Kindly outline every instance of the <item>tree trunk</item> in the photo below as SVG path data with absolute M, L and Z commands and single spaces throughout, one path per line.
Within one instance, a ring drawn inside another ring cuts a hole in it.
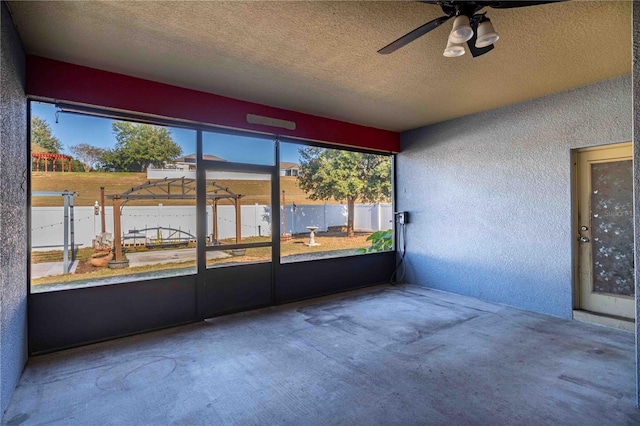
M 355 198 L 349 198 L 348 201 L 348 206 L 347 229 L 347 237 L 353 237 L 355 236 L 354 229 L 354 220 L 355 202 Z

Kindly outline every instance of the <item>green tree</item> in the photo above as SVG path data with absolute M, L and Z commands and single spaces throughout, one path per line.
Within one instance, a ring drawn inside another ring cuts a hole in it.
M 50 127 L 47 121 L 36 116 L 31 117 L 31 147 L 33 152 L 38 152 L 59 153 L 62 149 L 62 145 L 58 138 L 53 135 Z
M 102 161 L 104 154 L 104 149 L 90 145 L 85 143 L 80 144 L 69 147 L 70 151 L 74 154 L 76 158 L 82 165 L 85 172 L 89 172 L 94 168 L 96 164 Z
M 71 164 L 71 171 L 74 172 L 84 172 L 86 171 L 85 167 L 83 163 L 77 159 L 73 159 Z
M 111 127 L 116 138 L 116 144 L 114 150 L 106 150 L 103 154 L 101 161 L 107 170 L 139 172 L 144 171 L 152 164 L 161 167 L 167 162 L 172 160 L 182 153 L 181 148 L 173 141 L 170 130 L 165 127 L 118 121 L 114 121 Z
M 305 191 L 311 200 L 328 200 L 332 198 L 339 202 L 346 201 L 348 206 L 347 225 L 347 237 L 354 237 L 354 213 L 356 201 L 372 203 L 390 200 L 391 191 L 391 160 L 388 156 L 313 147 L 307 147 L 299 150 L 301 161 L 298 182 L 299 187 Z

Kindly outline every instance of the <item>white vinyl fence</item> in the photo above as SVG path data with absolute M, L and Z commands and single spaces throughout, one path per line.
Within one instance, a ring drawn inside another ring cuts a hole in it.
M 139 207 L 125 206 L 122 210 L 121 223 L 124 236 L 143 235 L 151 241 L 159 237 L 167 238 L 171 233 L 169 229 L 178 230 L 184 239 L 190 233 L 195 240 L 196 230 L 196 208 L 192 206 L 165 206 L 164 205 Z M 319 231 L 325 231 L 331 226 L 345 226 L 347 221 L 347 205 L 334 204 L 314 205 L 295 205 L 289 204 L 281 208 L 286 215 L 286 233 L 309 233 L 307 226 L 317 226 Z M 64 216 L 63 207 L 33 207 L 32 212 L 32 250 L 51 250 L 62 249 L 64 236 Z M 385 230 L 391 228 L 393 216 L 391 204 L 356 204 L 355 209 L 354 225 L 356 230 L 369 231 Z M 242 237 L 259 236 L 267 236 L 271 234 L 271 214 L 269 206 L 255 204 L 242 206 L 241 213 Z M 101 232 L 100 215 L 94 215 L 94 207 L 74 207 L 74 237 L 76 246 L 90 247 L 95 236 Z M 218 239 L 235 238 L 235 208 L 231 206 L 218 206 Z M 112 207 L 105 207 L 106 232 L 113 233 L 113 214 Z M 212 209 L 207 207 L 207 234 L 212 234 Z M 280 233 L 284 230 L 281 222 Z
M 311 232 L 305 227 L 310 226 L 317 226 L 320 232 L 327 231 L 329 226 L 346 226 L 347 220 L 347 204 L 303 205 L 288 204 L 284 208 L 286 215 L 286 232 L 294 234 Z M 354 214 L 354 227 L 356 230 L 369 231 L 374 231 L 390 229 L 392 225 L 393 214 L 391 204 L 356 204 Z M 281 223 L 281 234 L 283 231 L 283 224 Z

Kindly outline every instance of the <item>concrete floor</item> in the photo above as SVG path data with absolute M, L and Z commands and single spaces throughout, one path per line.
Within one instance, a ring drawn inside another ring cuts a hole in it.
M 49 276 L 64 275 L 64 262 L 43 262 L 41 263 L 32 263 L 31 270 L 31 279 L 39 278 Z M 74 273 L 78 265 L 78 261 L 76 260 L 70 264 L 69 273 Z
M 4 417 L 5 424 L 123 425 L 200 424 L 294 424 L 298 425 L 413 424 L 454 425 L 464 424 L 575 425 L 640 424 L 640 410 L 634 409 L 634 335 L 623 331 L 541 315 L 413 286 L 381 286 L 310 301 L 223 317 L 196 324 L 117 340 L 34 358 L 29 363 Z
M 196 248 L 189 248 L 185 249 L 164 250 L 141 252 L 130 252 L 125 255 L 130 262 L 129 266 L 132 267 L 153 265 L 184 262 L 196 260 Z M 231 257 L 232 256 L 221 251 L 210 251 L 206 253 L 207 260 Z

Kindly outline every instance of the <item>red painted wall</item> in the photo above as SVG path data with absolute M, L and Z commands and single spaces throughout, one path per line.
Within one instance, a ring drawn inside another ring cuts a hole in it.
M 74 102 L 129 111 L 240 129 L 257 131 L 390 152 L 399 152 L 399 133 L 286 110 L 179 87 L 35 56 L 29 55 L 27 59 L 26 82 L 27 95 L 47 98 L 62 102 Z M 247 113 L 296 122 L 296 130 L 289 130 L 262 125 L 246 123 Z

